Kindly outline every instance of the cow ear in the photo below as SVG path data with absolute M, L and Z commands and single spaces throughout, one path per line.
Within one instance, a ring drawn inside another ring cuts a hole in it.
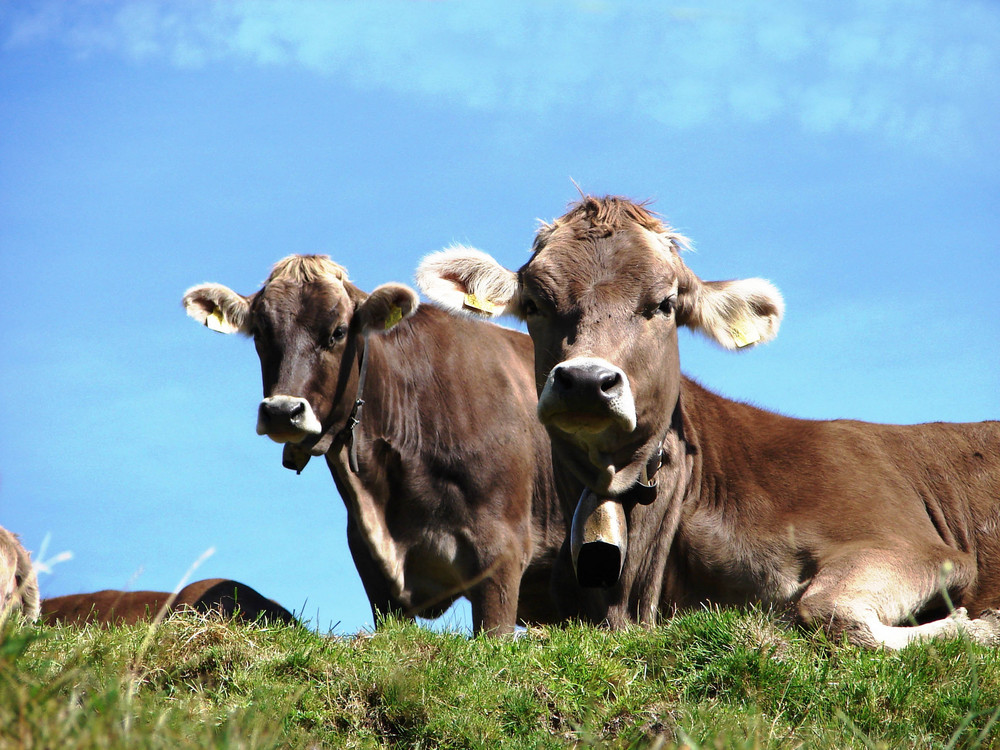
M 407 286 L 396 283 L 387 283 L 375 289 L 357 308 L 355 314 L 362 335 L 386 333 L 402 320 L 412 315 L 416 310 L 419 304 L 417 293 Z
M 250 335 L 250 300 L 222 285 L 216 284 L 206 284 L 190 288 L 183 297 L 183 304 L 188 315 L 200 323 L 215 331 L 228 334 L 235 333 Z
M 427 297 L 448 309 L 475 317 L 492 318 L 507 315 L 522 317 L 518 295 L 519 284 L 517 274 L 505 268 L 489 255 L 474 248 L 456 246 L 424 257 L 417 271 L 417 284 Z
M 784 311 L 784 301 L 779 291 L 767 280 L 756 278 L 741 280 L 704 282 L 694 277 L 694 282 L 681 297 L 678 313 L 678 322 L 698 331 L 727 349 L 743 349 L 772 340 L 777 334 Z

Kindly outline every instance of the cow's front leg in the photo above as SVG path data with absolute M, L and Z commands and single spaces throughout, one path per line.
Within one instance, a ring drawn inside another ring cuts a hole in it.
M 347 528 L 348 545 L 357 570 L 370 603 L 374 624 L 376 628 L 385 617 L 391 616 L 403 619 L 414 619 L 391 592 L 389 582 L 370 552 L 353 517 L 349 513 Z
M 567 538 L 554 562 L 551 578 L 551 596 L 562 620 L 577 620 L 613 630 L 625 629 L 636 623 L 651 625 L 655 623 L 657 615 L 656 604 L 661 590 L 659 578 L 643 582 L 644 590 L 634 584 L 635 572 L 628 564 L 622 577 L 612 587 L 580 586 L 571 558 L 570 544 Z M 645 608 L 637 602 L 648 602 Z
M 797 605 L 798 618 L 805 624 L 821 625 L 834 635 L 845 634 L 851 642 L 862 646 L 901 649 L 916 641 L 965 636 L 978 643 L 992 645 L 1000 644 L 1000 613 L 988 613 L 983 617 L 970 619 L 964 608 L 958 608 L 947 617 L 920 625 L 902 626 L 945 592 L 950 596 L 970 588 L 975 579 L 975 564 L 971 556 L 943 547 L 919 552 L 906 549 L 905 542 L 888 549 L 871 548 L 860 544 L 853 550 L 825 562 L 805 590 Z
M 512 633 L 516 623 L 518 598 L 522 566 L 515 561 L 508 558 L 497 558 L 483 570 L 477 583 L 469 588 L 467 596 L 471 603 L 474 634 L 505 635 Z

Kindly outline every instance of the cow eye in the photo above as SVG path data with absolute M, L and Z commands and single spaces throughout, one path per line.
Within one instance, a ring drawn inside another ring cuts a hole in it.
M 673 314 L 676 307 L 676 296 L 671 296 L 664 299 L 656 309 L 662 314 L 668 317 Z
M 347 333 L 346 326 L 340 325 L 333 329 L 330 335 L 329 344 L 332 345 L 337 343 L 343 339 Z
M 536 303 L 528 297 L 522 301 L 522 310 L 525 316 L 534 316 L 539 314 L 539 309 Z

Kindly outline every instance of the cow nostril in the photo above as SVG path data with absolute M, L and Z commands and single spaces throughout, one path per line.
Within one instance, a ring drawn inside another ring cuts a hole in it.
M 300 401 L 293 404 L 289 410 L 289 416 L 294 417 L 299 416 L 304 413 L 305 409 L 305 403 Z
M 556 384 L 562 388 L 569 389 L 573 387 L 573 378 L 571 372 L 566 368 L 560 367 L 553 370 L 553 378 Z
M 599 379 L 601 390 L 606 393 L 607 393 L 616 388 L 621 383 L 621 376 L 618 372 L 612 371 L 608 371 L 601 374 Z

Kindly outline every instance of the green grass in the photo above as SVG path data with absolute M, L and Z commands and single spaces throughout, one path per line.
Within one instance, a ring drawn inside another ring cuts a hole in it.
M 516 639 L 474 639 L 391 621 L 375 634 L 328 638 L 302 629 L 242 626 L 191 615 L 172 615 L 152 633 L 144 626 L 110 630 L 33 627 L 9 623 L 0 628 L 0 748 L 181 748 L 360 747 L 537 748 L 541 747 L 730 748 L 1000 748 L 1000 652 L 958 641 L 914 646 L 898 654 L 864 650 L 782 626 L 762 612 L 708 611 L 676 617 L 657 629 L 612 633 L 585 626 L 534 629 Z

